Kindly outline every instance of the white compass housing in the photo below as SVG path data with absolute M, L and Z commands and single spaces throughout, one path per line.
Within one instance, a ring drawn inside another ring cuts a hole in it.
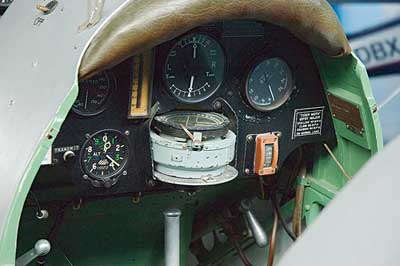
M 151 137 L 154 167 L 154 177 L 163 182 L 182 185 L 193 186 L 203 186 L 221 184 L 232 180 L 237 177 L 238 171 L 233 167 L 229 165 L 233 160 L 235 155 L 236 134 L 229 130 L 221 136 L 216 136 L 203 140 L 203 132 L 187 132 L 189 137 L 185 138 L 163 133 L 158 134 L 151 130 Z

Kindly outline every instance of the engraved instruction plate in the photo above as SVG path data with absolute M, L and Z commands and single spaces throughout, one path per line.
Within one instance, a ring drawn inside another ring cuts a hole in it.
M 300 137 L 310 136 L 317 135 L 321 135 L 322 131 L 323 117 L 325 107 L 321 106 L 323 107 L 318 107 L 298 109 L 295 110 L 294 113 L 293 123 L 292 138 L 293 139 Z
M 333 95 L 329 94 L 328 97 L 332 112 L 333 117 L 340 120 L 344 122 L 349 129 L 358 134 L 362 135 L 364 128 L 363 123 L 361 117 L 360 111 L 357 105 L 344 100 Z

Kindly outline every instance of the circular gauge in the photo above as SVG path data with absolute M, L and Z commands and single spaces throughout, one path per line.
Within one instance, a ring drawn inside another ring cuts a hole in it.
M 94 185 L 99 184 L 106 186 L 111 186 L 117 182 L 117 178 L 125 168 L 129 157 L 129 142 L 125 135 L 115 130 L 104 130 L 91 135 L 83 145 L 80 159 L 83 171 L 89 177 L 96 182 L 92 182 Z
M 219 87 L 224 79 L 225 69 L 225 55 L 223 50 L 217 41 L 208 35 L 196 33 L 190 34 L 184 37 L 175 44 L 169 52 L 164 71 L 164 76 L 165 82 L 170 92 L 179 100 L 188 103 L 195 103 L 206 99 L 212 95 Z
M 78 96 L 73 105 L 72 110 L 76 113 L 83 116 L 93 116 L 98 114 L 105 110 L 108 99 L 112 91 L 112 87 L 111 78 L 106 72 L 103 72 L 97 75 L 96 75 L 89 79 L 80 81 L 79 84 L 79 92 Z
M 226 135 L 228 129 L 229 119 L 222 115 L 217 113 L 210 113 L 190 111 L 177 111 L 154 117 L 154 126 L 160 131 L 165 134 L 170 135 L 177 137 L 187 138 L 188 136 L 186 131 L 185 133 L 185 129 L 189 130 L 190 133 L 197 132 L 202 132 L 203 136 L 203 139 L 219 137 Z
M 293 90 L 293 77 L 292 72 L 288 64 L 283 60 L 279 58 L 270 58 L 261 62 L 252 69 L 247 79 L 246 90 L 246 97 L 251 106 L 257 110 L 262 111 L 268 111 L 276 109 L 285 103 L 290 96 Z

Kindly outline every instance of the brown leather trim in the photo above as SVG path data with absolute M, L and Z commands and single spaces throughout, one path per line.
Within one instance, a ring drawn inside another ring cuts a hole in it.
M 342 56 L 350 53 L 351 49 L 345 34 L 332 8 L 326 0 L 129 0 L 124 8 L 120 9 L 95 37 L 84 55 L 79 72 L 81 78 L 87 77 L 112 66 L 135 54 L 148 50 L 157 45 L 174 38 L 197 26 L 215 21 L 231 19 L 254 19 L 278 25 L 289 30 L 300 39 L 312 46 L 316 47 L 331 56 Z

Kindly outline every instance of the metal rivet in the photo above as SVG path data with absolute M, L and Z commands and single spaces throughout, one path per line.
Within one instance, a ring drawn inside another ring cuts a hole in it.
M 217 109 L 221 109 L 222 105 L 220 101 L 217 101 L 215 102 L 213 107 L 215 108 L 213 109 L 219 110 Z
M 150 179 L 150 181 L 149 179 L 147 183 L 149 187 L 154 187 L 156 184 L 155 180 Z

